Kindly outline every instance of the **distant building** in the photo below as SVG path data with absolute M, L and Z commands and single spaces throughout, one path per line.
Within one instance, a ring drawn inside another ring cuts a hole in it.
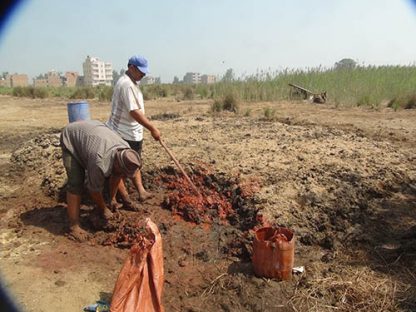
M 84 82 L 85 85 L 89 86 L 106 85 L 111 86 L 113 78 L 112 69 L 112 64 L 107 62 L 102 61 L 95 57 L 88 56 L 83 64 Z
M 183 82 L 187 84 L 199 84 L 201 82 L 201 78 L 200 73 L 191 72 L 187 72 L 189 73 L 186 73 L 183 79 Z
M 78 72 L 66 72 L 63 78 L 63 85 L 69 87 L 74 87 L 77 85 L 77 81 L 79 74 L 78 76 Z
M 59 73 L 55 71 L 49 71 L 46 76 L 47 84 L 48 87 L 58 87 L 63 86 L 63 82 L 61 77 Z
M 36 78 L 34 79 L 33 80 L 33 85 L 35 88 L 40 87 L 46 87 L 48 86 L 48 82 L 47 78 Z
M 61 77 L 60 73 L 57 72 L 53 70 L 45 74 L 42 74 L 37 77 L 33 79 L 33 86 L 36 87 L 59 87 L 63 86 L 63 77 Z
M 140 80 L 140 84 L 147 85 L 155 84 L 159 84 L 161 83 L 161 79 L 160 77 L 146 76 Z
M 13 74 L 7 76 L 6 79 L 10 79 L 10 86 L 13 87 L 24 87 L 28 86 L 28 82 L 29 80 L 27 75 L 25 74 Z
M 201 83 L 204 84 L 208 84 L 215 83 L 216 81 L 216 76 L 214 75 L 202 75 L 201 78 Z
M 155 84 L 156 82 L 156 78 L 151 76 L 146 76 L 140 80 L 140 84 L 147 85 Z
M 8 75 L 5 77 L 0 78 L 0 87 L 9 87 L 10 89 L 11 85 L 11 80 L 9 75 Z

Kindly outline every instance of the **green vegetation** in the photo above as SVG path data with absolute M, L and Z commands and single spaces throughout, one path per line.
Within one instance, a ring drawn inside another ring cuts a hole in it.
M 12 95 L 14 96 L 21 97 L 40 98 L 45 98 L 49 97 L 49 90 L 46 88 L 36 88 L 29 86 L 31 87 L 16 87 L 12 89 Z
M 390 101 L 389 100 L 388 107 L 389 107 L 393 108 L 395 111 L 400 108 L 407 109 L 416 109 L 416 92 L 413 94 L 412 94 L 401 96 L 397 98 L 395 98 Z
M 330 103 L 353 106 L 358 105 L 363 105 L 373 107 L 378 107 L 383 101 L 410 94 L 415 94 L 416 78 L 416 66 L 386 66 L 382 67 L 359 67 L 352 69 L 332 69 L 328 70 L 320 69 L 311 69 L 307 71 L 286 71 L 272 75 L 268 73 L 261 73 L 256 76 L 247 78 L 243 81 L 236 81 L 228 83 L 215 83 L 214 98 L 227 92 L 231 92 L 241 99 L 247 101 L 267 101 L 286 100 L 290 98 L 290 91 L 287 83 L 294 83 L 312 91 L 318 93 L 324 91 L 328 91 L 329 101 Z
M 215 100 L 211 107 L 211 111 L 213 112 L 217 112 L 226 111 L 237 113 L 239 109 L 239 106 L 237 101 L 233 94 L 227 94 L 222 100 L 216 99 L 218 100 Z
M 276 72 L 268 72 L 260 71 L 255 75 L 236 79 L 233 70 L 229 68 L 223 78 L 218 83 L 193 85 L 176 83 L 172 84 L 141 85 L 146 100 L 168 97 L 175 97 L 178 101 L 198 99 L 212 99 L 216 102 L 212 106 L 213 111 L 224 110 L 237 111 L 237 101 L 257 102 L 287 100 L 291 99 L 289 83 L 293 83 L 317 93 L 328 91 L 328 102 L 337 106 L 357 106 L 368 107 L 377 109 L 382 103 L 386 103 L 394 109 L 416 108 L 416 66 L 372 66 L 362 67 L 356 65 L 353 60 L 345 59 L 339 62 L 332 69 L 318 68 L 313 68 L 305 70 L 287 70 Z M 104 101 L 111 101 L 112 87 L 98 86 L 100 87 L 52 88 L 42 88 L 38 89 L 32 87 L 0 88 L 0 94 L 11 94 L 15 96 L 23 96 L 35 98 L 54 97 L 62 97 L 72 99 L 90 99 L 94 98 Z M 232 94 L 232 98 L 227 99 Z
M 290 91 L 288 83 L 294 83 L 317 93 L 324 91 L 328 91 L 328 102 L 338 106 L 362 106 L 374 108 L 378 108 L 382 102 L 389 101 L 393 99 L 402 99 L 399 107 L 411 108 L 415 100 L 410 100 L 416 98 L 416 66 L 383 66 L 381 67 L 362 67 L 334 69 L 324 69 L 320 68 L 305 70 L 288 70 L 274 74 L 262 72 L 254 76 L 230 82 L 219 82 L 212 86 L 213 98 L 220 98 L 230 92 L 240 99 L 246 101 L 277 101 L 290 99 Z
M 272 108 L 268 107 L 264 109 L 264 116 L 265 120 L 271 121 L 275 120 L 276 116 L 276 110 Z

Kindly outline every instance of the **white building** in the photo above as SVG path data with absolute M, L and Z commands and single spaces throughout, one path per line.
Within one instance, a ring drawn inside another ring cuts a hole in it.
M 152 76 L 146 76 L 140 80 L 140 84 L 145 85 L 155 84 L 156 82 L 156 78 Z
M 216 81 L 216 76 L 214 75 L 206 75 L 206 74 L 201 76 L 201 83 L 204 84 L 208 84 L 215 83 Z
M 95 57 L 88 56 L 83 64 L 84 82 L 85 85 L 89 86 L 106 85 L 111 86 L 113 79 L 112 68 L 112 64 L 107 62 L 102 61 Z
M 190 72 L 186 73 L 183 79 L 183 82 L 187 84 L 197 84 L 201 82 L 201 78 L 200 73 L 193 72 Z

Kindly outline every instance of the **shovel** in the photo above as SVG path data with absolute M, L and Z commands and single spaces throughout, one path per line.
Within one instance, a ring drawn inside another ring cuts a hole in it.
M 194 192 L 201 197 L 203 197 L 202 196 L 187 174 L 186 173 L 178 161 L 170 150 L 160 138 L 159 141 L 162 146 L 166 151 L 184 176 L 188 182 L 191 186 Z

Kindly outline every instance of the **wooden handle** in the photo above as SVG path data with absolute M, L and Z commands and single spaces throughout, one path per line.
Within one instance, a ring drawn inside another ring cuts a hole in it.
M 197 194 L 200 196 L 202 196 L 199 192 L 198 190 L 191 180 L 182 167 L 173 154 L 161 139 L 159 139 L 159 141 L 162 146 L 166 151 L 184 176 L 195 192 Z

